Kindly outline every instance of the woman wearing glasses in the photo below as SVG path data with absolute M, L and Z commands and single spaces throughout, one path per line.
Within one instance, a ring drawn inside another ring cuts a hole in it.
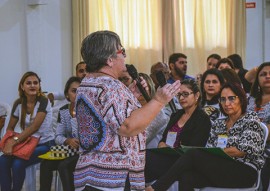
M 191 146 L 197 146 L 204 147 L 207 141 L 211 127 L 211 122 L 209 118 L 205 113 L 200 107 L 200 93 L 199 88 L 197 84 L 194 80 L 190 79 L 186 79 L 181 82 L 180 91 L 178 95 L 179 101 L 182 109 L 178 110 L 175 114 L 172 114 L 169 122 L 163 134 L 163 136 L 158 146 L 159 148 L 166 147 L 179 147 L 180 145 Z M 147 157 L 146 164 L 145 174 L 146 178 L 146 182 L 150 182 L 155 180 L 166 172 L 180 156 L 175 156 L 157 153 L 150 150 L 148 150 L 146 154 Z
M 262 122 L 266 124 L 269 129 L 270 123 L 270 62 L 265 62 L 258 67 L 258 69 L 255 80 L 252 87 L 251 92 L 249 99 L 248 108 L 249 111 L 255 111 Z M 269 186 L 270 174 L 270 146 L 269 142 L 268 142 L 265 149 L 266 162 L 262 170 L 262 181 L 263 191 L 267 190 Z M 269 136 L 268 139 L 269 141 Z
M 215 121 L 211 130 L 210 137 L 207 143 L 207 147 L 218 147 L 223 148 L 224 152 L 232 158 L 232 159 L 225 158 L 197 149 L 190 150 L 177 160 L 171 168 L 158 180 L 151 186 L 147 187 L 146 191 L 157 191 L 161 190 L 164 191 L 175 181 L 179 180 L 180 190 L 183 191 L 189 191 L 195 188 L 209 187 L 232 188 L 245 188 L 253 186 L 257 179 L 257 171 L 261 169 L 264 163 L 263 151 L 264 133 L 259 123 L 259 119 L 254 111 L 250 113 L 246 112 L 247 102 L 245 91 L 237 84 L 227 84 L 226 82 L 221 91 L 221 95 L 220 99 L 221 109 L 227 117 L 226 119 L 220 119 Z
M 86 191 L 101 190 L 111 190 L 115 191 L 132 190 L 145 190 L 144 173 L 145 160 L 146 138 L 146 134 L 145 130 L 147 127 L 165 105 L 179 92 L 180 82 L 178 81 L 172 84 L 167 84 L 161 88 L 159 88 L 151 100 L 142 107 L 137 98 L 140 94 L 134 81 L 129 88 L 117 79 L 126 71 L 125 60 L 126 55 L 118 35 L 111 31 L 98 31 L 90 34 L 82 41 L 81 53 L 83 59 L 87 65 L 87 74 L 82 81 L 77 91 L 76 100 L 76 115 L 78 126 L 78 132 L 80 144 L 80 155 L 74 173 L 74 184 L 77 191 L 82 190 Z

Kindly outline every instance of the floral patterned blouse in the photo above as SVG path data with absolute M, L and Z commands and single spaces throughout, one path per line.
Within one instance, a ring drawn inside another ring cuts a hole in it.
M 220 119 L 216 120 L 212 127 L 208 141 L 206 147 L 217 147 L 218 135 L 227 135 L 228 137 L 227 143 L 226 147 L 235 147 L 239 150 L 247 154 L 243 157 L 232 157 L 237 161 L 241 162 L 257 170 L 261 169 L 263 165 L 265 160 L 263 154 L 263 150 L 264 134 L 259 122 L 259 119 L 255 112 L 247 112 L 246 114 L 237 120 L 227 133 L 226 123 L 226 119 Z
M 250 96 L 248 102 L 247 110 L 250 111 L 255 111 L 257 114 L 261 122 L 266 123 L 264 124 L 269 125 L 270 123 L 270 102 L 267 103 L 258 107 L 257 107 L 255 102 L 255 98 L 254 98 Z M 270 158 L 270 142 L 268 141 L 265 148 L 264 152 L 266 157 Z
M 127 177 L 129 178 L 132 190 L 144 190 L 145 186 L 144 173 L 145 159 L 146 135 L 145 131 L 133 137 L 124 137 L 119 135 L 118 131 L 121 125 L 132 112 L 142 106 L 127 87 L 119 81 L 108 76 L 96 77 L 85 77 L 77 91 L 76 104 L 76 116 L 78 124 L 78 132 L 80 143 L 80 147 L 83 152 L 80 156 L 74 174 L 75 184 L 76 190 L 81 190 L 87 185 L 103 190 L 110 188 L 124 188 Z

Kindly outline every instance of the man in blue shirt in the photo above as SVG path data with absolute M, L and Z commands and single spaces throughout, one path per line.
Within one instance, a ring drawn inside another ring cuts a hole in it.
M 171 84 L 175 82 L 177 80 L 183 81 L 185 79 L 194 79 L 193 77 L 186 75 L 187 67 L 187 56 L 181 53 L 173 53 L 169 58 L 169 65 L 171 72 L 170 77 L 167 82 Z

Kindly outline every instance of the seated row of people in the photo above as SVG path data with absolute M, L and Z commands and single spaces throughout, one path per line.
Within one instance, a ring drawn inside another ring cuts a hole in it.
M 54 135 L 50 126 L 51 116 L 51 107 L 46 97 L 41 93 L 40 78 L 34 72 L 28 72 L 21 79 L 19 86 L 20 99 L 15 102 L 12 110 L 12 114 L 7 130 L 13 130 L 19 121 L 23 131 L 17 139 L 12 140 L 7 144 L 3 150 L 4 154 L 0 158 L 0 174 L 1 186 L 3 190 L 8 190 L 12 188 L 15 190 L 20 190 L 22 186 L 25 174 L 25 168 L 40 161 L 37 156 L 48 151 L 50 146 L 54 145 Z M 219 101 L 220 109 L 224 116 L 219 115 L 211 120 L 214 125 L 218 121 L 223 120 L 226 127 L 230 128 L 235 125 L 236 121 L 242 119 L 245 113 L 245 107 L 238 107 L 234 110 L 232 106 L 239 101 L 240 105 L 244 105 L 245 100 L 241 98 L 241 86 L 237 85 L 233 87 L 227 84 L 221 88 L 225 81 L 216 69 L 206 71 L 202 79 L 200 88 L 198 87 L 194 80 L 191 79 L 182 81 L 182 84 L 180 88 L 179 101 L 183 109 L 178 112 L 178 115 L 173 114 L 169 123 L 163 135 L 162 141 L 159 143 L 159 147 L 168 145 L 174 147 L 180 144 L 190 145 L 197 144 L 185 142 L 191 141 L 192 137 L 197 141 L 205 142 L 207 139 L 196 138 L 196 135 L 201 136 L 200 134 L 189 136 L 183 136 L 187 133 L 191 133 L 192 129 L 192 125 L 196 120 L 191 120 L 193 115 L 199 110 L 197 108 L 200 102 L 200 90 L 201 88 L 205 103 L 208 102 L 216 96 L 216 101 L 219 96 L 222 89 Z M 263 63 L 259 68 L 253 87 L 251 95 L 255 97 L 256 110 L 261 112 L 264 108 L 265 103 L 269 103 L 268 96 L 268 73 L 270 76 L 270 63 Z M 12 154 L 12 147 L 32 135 L 35 136 L 42 136 L 39 144 L 29 161 L 23 161 L 20 159 L 8 156 Z M 67 82 L 65 90 L 65 94 L 71 102 L 69 109 L 65 108 L 65 114 L 59 118 L 59 124 L 67 122 L 61 121 L 67 114 L 71 114 L 67 120 L 68 121 L 75 116 L 72 111 L 74 109 L 75 97 L 73 102 L 69 97 L 71 95 L 75 96 L 76 89 L 79 85 L 79 81 Z M 243 149 L 236 146 L 238 150 L 242 152 L 241 156 L 233 156 L 234 152 L 228 149 L 228 154 L 234 157 L 245 158 L 238 161 L 245 163 L 251 158 L 250 154 L 248 149 L 244 148 Z M 54 170 L 61 166 L 60 163 L 56 163 L 45 161 L 41 173 L 45 170 L 49 170 L 49 174 Z M 226 125 L 230 118 L 225 116 L 233 110 L 242 113 L 231 125 Z M 206 118 L 205 120 L 197 120 L 201 125 L 203 121 L 209 123 L 204 125 L 205 129 L 199 129 L 204 131 L 204 135 L 207 136 L 211 126 L 210 119 Z M 74 169 L 78 157 L 72 160 L 73 167 L 68 171 L 69 176 L 69 180 L 73 179 L 72 173 Z M 78 147 L 78 139 L 71 137 L 73 141 L 61 142 Z M 213 94 L 215 88 L 208 87 L 207 84 L 219 84 L 216 95 Z M 12 173 L 18 166 L 21 170 L 18 176 Z M 61 130 L 62 135 L 68 136 L 66 140 L 70 140 L 68 133 Z M 176 157 L 171 164 L 178 163 L 180 159 Z M 255 164 L 256 170 L 262 166 L 263 162 L 260 164 Z M 255 153 L 260 155 L 259 146 Z M 257 88 L 261 94 L 256 94 L 256 82 Z M 6 178 L 2 179 L 3 172 L 5 172 Z M 41 183 L 50 187 L 50 183 Z M 159 123 L 154 124 L 155 119 L 153 122 L 154 126 L 159 126 Z M 245 139 L 244 134 L 238 138 Z M 146 164 L 146 175 L 149 167 Z M 201 117 L 207 116 L 199 112 Z M 49 177 L 43 175 L 43 180 Z M 256 144 L 261 145 L 260 139 Z M 263 121 L 265 116 L 259 118 Z M 156 190 L 163 188 L 158 186 Z M 229 148 L 230 144 L 224 145 Z M 212 185 L 202 183 L 205 185 L 211 186 Z M 265 124 L 270 124 L 266 120 Z M 259 137 L 263 137 L 260 132 Z M 186 141 L 184 137 L 189 137 Z M 66 179 L 62 175 L 61 179 Z M 193 186 L 198 187 L 197 183 Z M 157 117 L 156 120 L 162 119 Z M 165 118 L 161 121 L 164 123 Z M 198 128 L 199 124 L 194 127 Z M 260 101 L 264 98 L 264 102 Z M 230 139 L 228 135 L 228 143 Z M 157 160 L 149 160 L 152 162 Z M 177 176 L 176 180 L 181 176 Z M 47 180 L 51 181 L 51 177 Z M 70 164 L 69 162 L 64 165 Z M 251 180 L 254 182 L 250 175 Z M 167 182 L 165 185 L 169 185 Z

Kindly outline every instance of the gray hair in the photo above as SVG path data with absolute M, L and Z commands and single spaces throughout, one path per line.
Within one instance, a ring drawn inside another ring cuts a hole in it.
M 86 66 L 87 72 L 95 72 L 97 71 L 106 65 L 107 65 L 107 61 L 110 57 L 114 57 L 113 58 L 117 57 L 116 52 L 118 50 L 119 46 L 122 46 L 121 43 L 119 36 L 115 33 L 111 31 L 97 31 L 89 35 L 82 41 L 81 52 L 82 57 L 87 66 L 87 68 Z

